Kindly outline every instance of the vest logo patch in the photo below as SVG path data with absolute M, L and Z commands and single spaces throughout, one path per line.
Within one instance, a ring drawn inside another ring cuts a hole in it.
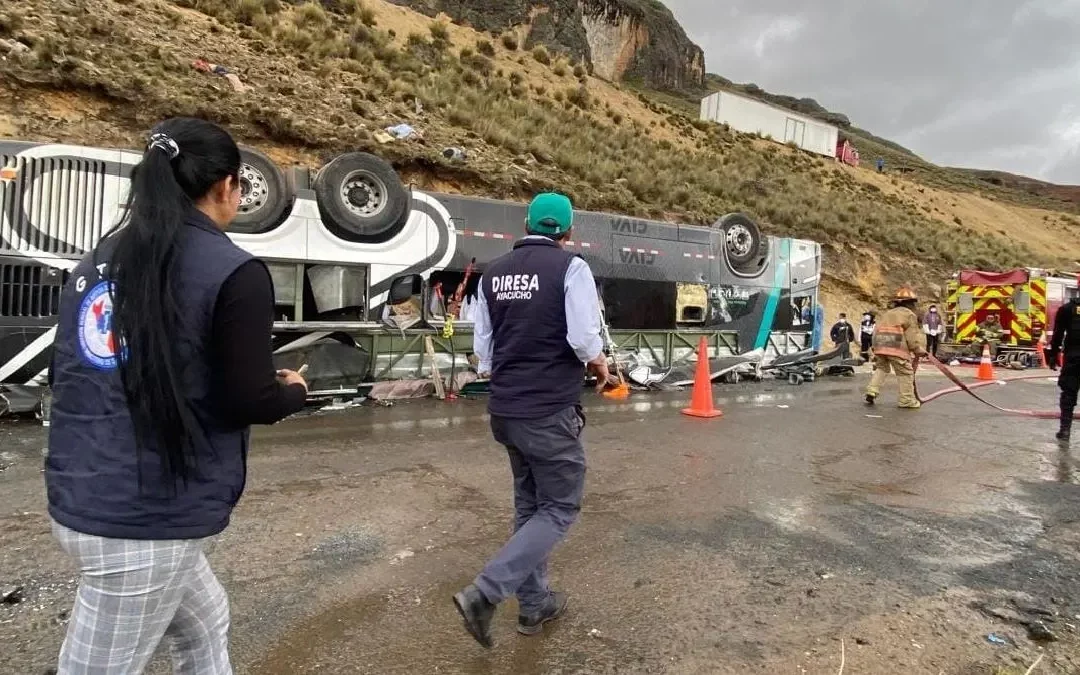
M 109 291 L 109 282 L 103 280 L 93 287 L 85 296 L 80 306 L 78 317 L 78 334 L 80 351 L 85 361 L 98 369 L 111 370 L 117 367 L 117 358 L 116 341 L 112 328 L 112 314 L 113 306 Z
M 521 274 L 517 275 L 504 275 L 492 277 L 492 291 L 496 301 L 521 300 L 531 300 L 533 291 L 539 291 L 538 275 Z

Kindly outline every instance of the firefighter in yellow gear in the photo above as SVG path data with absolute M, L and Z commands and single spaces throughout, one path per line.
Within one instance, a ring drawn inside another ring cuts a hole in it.
M 926 355 L 926 338 L 914 309 L 918 299 L 916 294 L 910 287 L 902 286 L 897 292 L 891 303 L 891 308 L 878 318 L 872 341 L 872 349 L 874 356 L 873 374 L 864 399 L 869 406 L 874 404 L 889 372 L 897 374 L 899 388 L 898 404 L 900 408 L 917 409 L 921 405 L 915 395 L 913 357 Z
M 1004 337 L 1004 329 L 997 314 L 990 314 L 977 328 L 977 337 L 971 344 L 970 353 L 975 356 L 979 356 L 982 354 L 984 345 L 989 345 L 992 358 L 996 358 L 999 347 Z

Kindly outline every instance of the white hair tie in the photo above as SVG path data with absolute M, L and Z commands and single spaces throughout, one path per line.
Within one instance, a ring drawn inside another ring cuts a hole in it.
M 170 160 L 174 159 L 179 155 L 180 151 L 178 144 L 170 137 L 166 134 L 162 133 L 156 133 L 150 136 L 150 141 L 148 145 L 148 150 L 159 149 L 166 153 Z

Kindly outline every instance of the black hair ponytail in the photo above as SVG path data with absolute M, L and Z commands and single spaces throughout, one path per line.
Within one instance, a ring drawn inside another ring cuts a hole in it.
M 107 236 L 113 246 L 107 275 L 113 283 L 113 326 L 118 338 L 118 362 L 140 454 L 149 451 L 159 454 L 164 476 L 173 487 L 178 479 L 185 483 L 197 469 L 192 442 L 204 434 L 186 394 L 181 377 L 184 365 L 176 347 L 175 330 L 183 320 L 174 295 L 174 266 L 180 234 L 198 200 L 206 195 L 215 184 L 228 176 L 239 177 L 240 151 L 228 133 L 210 122 L 188 118 L 173 118 L 156 126 L 141 162 L 132 171 L 126 216 Z

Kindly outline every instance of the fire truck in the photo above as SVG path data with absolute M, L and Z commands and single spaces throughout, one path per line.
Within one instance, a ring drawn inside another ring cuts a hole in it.
M 1038 268 L 1018 268 L 1002 272 L 991 272 L 976 270 L 962 270 L 954 274 L 947 286 L 947 298 L 944 309 L 947 332 L 947 342 L 955 346 L 969 345 L 977 338 L 979 325 L 991 315 L 996 314 L 1004 331 L 1001 347 L 1007 351 L 1025 351 L 1034 348 L 1044 335 L 1049 341 L 1053 328 L 1052 324 L 1058 308 L 1077 290 L 1077 275 L 1061 275 L 1056 271 Z

